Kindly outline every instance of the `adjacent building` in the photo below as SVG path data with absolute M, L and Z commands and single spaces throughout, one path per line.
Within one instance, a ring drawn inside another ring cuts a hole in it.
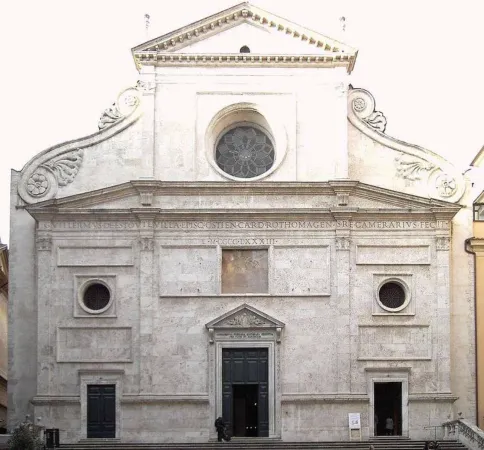
M 482 183 L 482 174 L 484 151 L 484 146 L 477 154 L 471 164 L 471 166 L 478 175 L 474 177 L 477 181 L 473 186 L 473 192 L 478 192 L 473 204 L 474 216 L 473 231 L 465 242 L 466 250 L 474 255 L 475 275 L 475 299 L 476 329 L 476 378 L 477 400 L 477 424 L 481 429 L 484 428 L 484 283 L 484 193 Z
M 215 438 L 214 419 L 223 416 L 232 434 L 294 440 L 344 440 L 359 432 L 366 438 L 384 433 L 384 421 L 391 416 L 395 434 L 417 438 L 433 436 L 433 428 L 459 413 L 475 421 L 474 257 L 465 251 L 464 240 L 473 234 L 467 181 L 447 160 L 430 151 L 386 135 L 386 119 L 369 91 L 349 85 L 348 78 L 356 62 L 358 50 L 245 2 L 133 48 L 133 58 L 141 76 L 136 85 L 123 91 L 101 117 L 97 133 L 43 150 L 12 176 L 10 306 L 9 419 L 11 426 L 31 412 L 47 426 L 60 428 L 62 443 L 87 438 L 118 438 L 125 442 L 204 441 Z M 359 431 L 348 429 L 349 414 L 361 426 Z
M 7 407 L 8 403 L 7 399 L 8 361 L 8 332 L 8 270 L 8 246 L 0 242 L 0 432 L 6 433 L 7 423 Z

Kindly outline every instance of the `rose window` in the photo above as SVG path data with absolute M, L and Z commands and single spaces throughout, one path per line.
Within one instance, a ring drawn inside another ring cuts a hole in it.
M 243 125 L 231 129 L 223 134 L 216 147 L 216 152 L 215 159 L 217 164 L 223 171 L 232 176 L 240 178 L 253 178 L 265 173 L 273 166 L 275 158 L 274 146 L 268 135 L 258 128 L 248 125 Z

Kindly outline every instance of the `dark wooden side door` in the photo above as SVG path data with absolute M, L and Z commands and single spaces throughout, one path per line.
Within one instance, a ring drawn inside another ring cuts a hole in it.
M 240 427 L 234 427 L 234 386 L 249 385 L 253 385 L 254 389 L 246 389 L 247 395 L 247 401 L 252 401 L 255 390 L 257 387 L 257 431 L 256 435 L 260 437 L 269 437 L 269 431 L 268 372 L 268 348 L 230 348 L 222 350 L 222 386 L 223 408 L 223 418 L 226 423 L 229 433 L 234 436 L 234 430 L 239 430 Z M 248 416 L 245 421 L 248 423 L 252 422 Z M 238 388 L 236 392 L 240 393 L 242 389 Z M 252 435 L 253 429 L 246 436 Z
M 87 438 L 115 438 L 116 427 L 115 412 L 115 385 L 87 385 Z

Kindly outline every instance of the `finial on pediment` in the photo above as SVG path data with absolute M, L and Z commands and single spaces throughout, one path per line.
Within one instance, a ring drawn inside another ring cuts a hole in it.
M 346 28 L 346 18 L 343 16 L 342 15 L 339 19 L 342 31 L 345 32 Z
M 144 16 L 145 22 L 145 27 L 146 39 L 149 40 L 150 38 L 150 30 L 149 32 L 150 26 L 150 14 L 146 13 Z

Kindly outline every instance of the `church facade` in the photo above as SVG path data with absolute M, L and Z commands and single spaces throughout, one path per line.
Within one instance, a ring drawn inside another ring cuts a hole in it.
M 216 438 L 214 419 L 222 415 L 232 436 L 279 438 L 286 441 L 341 440 L 385 434 L 385 419 L 393 419 L 392 435 L 424 438 L 459 412 L 475 421 L 475 361 L 472 257 L 464 250 L 464 241 L 472 232 L 472 210 L 465 206 L 469 195 L 465 179 L 449 162 L 433 152 L 385 135 L 386 120 L 368 91 L 348 85 L 357 50 L 244 2 L 132 49 L 141 80 L 134 87 L 124 90 L 100 119 L 98 133 L 46 149 L 12 175 L 9 344 L 9 426 L 13 426 L 28 414 L 61 431 L 61 443 L 88 438 L 116 438 L 126 442 L 201 442 Z

